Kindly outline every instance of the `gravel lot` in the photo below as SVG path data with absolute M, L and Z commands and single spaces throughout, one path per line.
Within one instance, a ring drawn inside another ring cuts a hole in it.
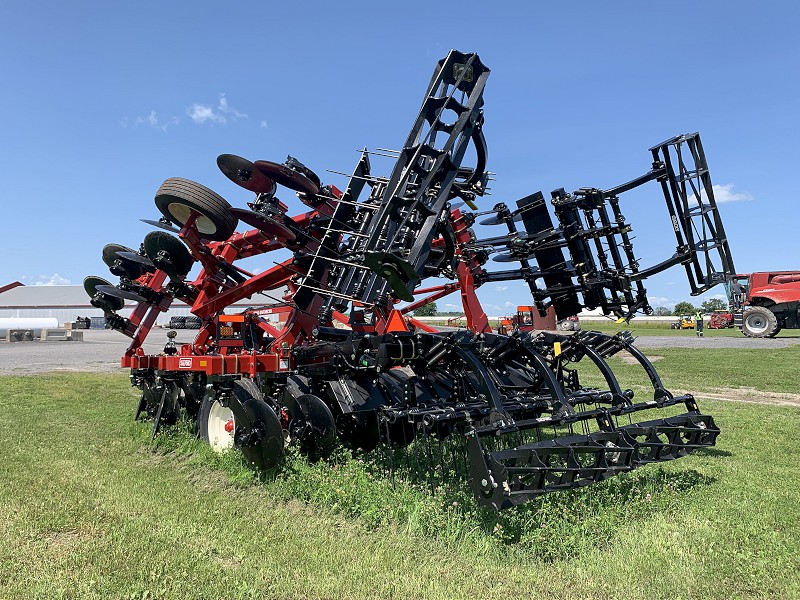
M 120 359 L 128 346 L 130 340 L 118 332 L 107 330 L 84 330 L 84 342 L 0 342 L 0 374 L 26 374 L 63 371 L 121 372 Z M 752 339 L 741 337 L 650 336 L 637 337 L 636 345 L 642 349 L 659 348 L 781 348 L 800 343 L 800 337 L 768 339 Z M 167 340 L 166 329 L 154 329 L 143 346 L 147 353 L 159 353 Z M 197 333 L 192 330 L 178 330 L 177 344 L 190 342 Z
M 131 340 L 119 332 L 109 330 L 83 330 L 84 342 L 55 341 L 0 342 L 0 374 L 27 374 L 63 371 L 123 372 L 120 366 L 120 360 Z M 167 329 L 153 329 L 144 344 L 145 353 L 157 353 L 162 350 L 167 340 Z M 190 342 L 197 335 L 197 330 L 178 330 L 177 344 Z
M 642 348 L 723 348 L 746 349 L 784 348 L 790 346 L 800 344 L 800 336 L 796 337 L 776 338 L 772 339 L 764 338 L 748 338 L 742 335 L 737 337 L 707 337 L 699 338 L 693 335 L 684 336 L 641 336 L 636 338 L 636 346 Z

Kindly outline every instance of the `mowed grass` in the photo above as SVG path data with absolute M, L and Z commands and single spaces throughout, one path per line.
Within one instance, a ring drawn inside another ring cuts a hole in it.
M 652 465 L 585 489 L 554 494 L 520 508 L 498 513 L 477 509 L 466 495 L 393 482 L 366 458 L 339 452 L 334 466 L 290 456 L 282 472 L 258 479 L 235 452 L 220 457 L 193 439 L 185 422 L 150 442 L 148 426 L 131 424 L 137 398 L 124 375 L 68 374 L 0 379 L 0 597 L 249 598 L 800 598 L 800 452 L 797 447 L 800 409 L 703 400 L 700 408 L 714 415 L 723 432 L 716 448 L 665 465 Z M 647 351 L 665 357 L 656 363 L 668 387 L 713 390 L 719 387 L 745 386 L 767 391 L 797 391 L 798 347 L 773 351 L 681 350 Z M 636 373 L 620 360 L 615 366 L 623 379 Z
M 652 361 L 666 388 L 691 392 L 718 392 L 733 388 L 753 389 L 763 392 L 792 393 L 800 394 L 800 344 L 786 348 L 766 349 L 699 349 L 679 348 L 649 349 L 642 350 Z M 627 352 L 622 352 L 607 360 L 623 387 L 630 387 L 639 394 L 645 394 L 652 389 L 644 371 Z M 588 359 L 577 363 L 582 385 L 602 386 L 604 381 Z

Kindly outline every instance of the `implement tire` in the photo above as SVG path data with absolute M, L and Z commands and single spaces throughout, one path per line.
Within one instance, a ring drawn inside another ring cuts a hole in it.
M 252 380 L 244 378 L 235 382 L 233 392 L 235 397 L 233 401 L 241 403 L 245 413 L 244 422 L 238 423 L 232 409 L 225 406 L 212 394 L 206 394 L 201 404 L 196 423 L 197 436 L 208 443 L 218 453 L 234 448 L 241 450 L 248 462 L 261 470 L 267 470 L 273 468 L 279 464 L 283 454 L 284 438 L 279 418 L 273 409 L 268 405 L 260 391 Z M 241 426 L 246 432 L 259 431 L 257 441 L 239 445 L 235 433 Z
M 230 211 L 231 205 L 223 198 L 211 190 L 200 184 L 190 180 L 179 178 L 166 179 L 157 192 L 155 198 L 156 205 L 163 215 L 172 222 L 184 225 L 193 211 L 200 215 L 195 222 L 195 226 L 201 237 L 213 241 L 223 241 L 229 238 L 238 224 L 238 219 L 232 215 Z

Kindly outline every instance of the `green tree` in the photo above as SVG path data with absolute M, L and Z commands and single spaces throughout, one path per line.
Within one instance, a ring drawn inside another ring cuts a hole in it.
M 437 306 L 434 301 L 419 308 L 414 311 L 414 317 L 431 316 L 436 316 L 438 311 L 437 310 Z
M 697 310 L 690 302 L 683 301 L 676 304 L 673 314 L 677 316 L 684 315 L 693 315 Z
M 713 298 L 702 302 L 701 309 L 706 313 L 711 313 L 717 310 L 724 310 L 728 309 L 728 304 L 722 300 L 718 298 Z
M 673 314 L 671 310 L 668 308 L 663 306 L 659 306 L 654 308 L 654 313 L 652 313 L 656 316 L 668 316 Z

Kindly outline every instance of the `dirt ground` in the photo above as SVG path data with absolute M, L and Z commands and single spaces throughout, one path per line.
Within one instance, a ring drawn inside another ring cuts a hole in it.
M 707 399 L 722 400 L 750 404 L 759 404 L 779 406 L 800 406 L 800 394 L 772 392 L 765 392 L 757 390 L 753 388 L 718 388 L 718 392 L 702 392 L 683 390 L 674 390 L 678 394 L 692 393 L 698 400 Z

